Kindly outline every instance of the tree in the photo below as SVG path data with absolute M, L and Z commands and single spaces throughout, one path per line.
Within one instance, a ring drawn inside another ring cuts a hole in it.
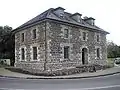
M 12 33 L 12 27 L 6 26 L 2 27 L 4 26 L 0 26 L 0 58 L 3 59 L 9 58 L 11 61 L 11 65 L 15 64 L 14 63 L 14 35 Z
M 120 46 L 117 45 L 111 41 L 108 41 L 107 44 L 107 51 L 108 53 L 107 54 L 108 58 L 113 58 L 120 57 Z

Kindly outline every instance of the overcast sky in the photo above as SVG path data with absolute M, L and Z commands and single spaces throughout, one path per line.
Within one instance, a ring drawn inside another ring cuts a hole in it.
M 50 8 L 62 7 L 66 9 L 65 11 L 72 13 L 78 12 L 82 14 L 83 18 L 85 16 L 92 17 L 96 19 L 95 22 L 96 25 L 109 32 L 110 32 L 110 34 L 106 36 L 108 40 L 112 40 L 115 43 L 119 45 L 120 45 L 120 10 L 120 0 L 0 0 L 0 26 L 3 26 L 8 25 L 12 27 L 13 27 L 13 29 L 17 28 L 19 26 L 29 20 L 41 13 Z

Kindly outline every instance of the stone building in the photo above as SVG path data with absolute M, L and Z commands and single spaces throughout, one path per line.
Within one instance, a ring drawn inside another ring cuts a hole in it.
M 15 34 L 15 66 L 26 70 L 30 70 L 51 71 L 60 70 L 66 68 L 66 69 L 82 65 L 93 64 L 106 65 L 107 63 L 107 57 L 106 38 L 107 32 L 100 28 L 95 25 L 95 19 L 91 17 L 86 17 L 82 18 L 82 14 L 76 13 L 72 14 L 67 12 L 65 12 L 65 9 L 61 7 L 57 7 L 59 8 L 51 8 L 39 15 L 27 22 L 22 25 L 14 30 Z

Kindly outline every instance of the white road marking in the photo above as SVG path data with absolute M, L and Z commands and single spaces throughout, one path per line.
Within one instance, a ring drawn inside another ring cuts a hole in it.
M 79 90 L 90 90 L 99 89 L 112 88 L 116 87 L 120 87 L 120 85 L 114 85 L 110 86 L 107 86 L 99 87 L 87 88 L 82 88 Z
M 26 90 L 24 89 L 18 89 L 6 88 L 0 88 L 0 90 Z
M 109 88 L 120 87 L 120 85 L 111 85 L 113 86 L 109 86 L 97 87 L 89 88 L 85 88 L 73 89 L 74 88 L 70 89 L 59 89 L 62 90 L 88 90 L 101 89 Z M 40 90 L 38 89 L 18 89 L 6 88 L 0 88 L 0 90 Z M 40 89 L 43 90 L 44 90 L 44 88 Z M 49 89 L 48 88 L 48 90 L 49 90 Z

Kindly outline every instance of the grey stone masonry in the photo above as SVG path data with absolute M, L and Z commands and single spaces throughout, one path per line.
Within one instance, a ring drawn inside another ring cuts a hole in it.
M 106 65 L 107 63 L 106 59 L 107 60 L 106 39 L 106 35 L 98 32 L 94 32 L 84 29 L 82 29 L 78 27 L 67 25 L 57 23 L 53 22 L 47 22 L 47 55 L 47 70 L 52 70 L 68 68 L 76 67 L 77 66 L 82 65 L 82 50 L 83 48 L 87 48 L 87 56 L 88 64 L 95 64 Z M 70 46 L 70 50 L 69 52 L 70 54 L 69 59 L 64 59 L 64 46 Z M 64 38 L 64 29 L 69 29 L 69 38 Z M 83 41 L 82 38 L 82 32 L 86 32 L 87 34 L 87 40 Z M 100 56 L 99 59 L 96 55 L 96 49 L 99 48 L 100 48 Z M 100 42 L 97 42 L 96 39 L 96 35 L 99 34 L 100 36 Z
M 79 22 L 78 22 L 72 18 L 72 14 L 66 12 L 65 13 L 63 8 L 59 7 L 56 9 L 50 9 L 39 15 L 38 16 L 19 27 L 15 30 L 15 67 L 17 67 L 27 71 L 32 72 L 31 70 L 35 70 L 39 72 L 45 72 L 43 71 L 50 72 L 65 69 L 75 68 L 76 67 L 86 65 L 100 65 L 104 66 L 107 65 L 107 52 L 106 39 L 106 35 L 109 33 L 94 25 L 90 25 L 90 24 L 84 21 L 84 19 L 80 18 Z M 56 15 L 60 13 L 58 12 L 61 11 L 63 15 Z M 62 10 L 58 10 L 58 9 L 62 9 Z
M 45 23 L 41 23 L 41 24 L 28 28 L 19 32 L 15 34 L 15 66 L 18 67 L 25 69 L 36 69 L 38 68 L 43 71 L 44 70 L 45 56 Z M 35 47 L 33 46 L 37 47 L 37 60 L 33 60 L 32 55 L 32 47 Z M 25 60 L 21 60 L 21 48 L 25 48 Z M 36 29 L 36 39 L 33 39 L 32 36 L 32 30 L 33 30 Z M 23 43 L 21 40 L 21 33 L 24 33 L 25 35 L 25 39 Z

